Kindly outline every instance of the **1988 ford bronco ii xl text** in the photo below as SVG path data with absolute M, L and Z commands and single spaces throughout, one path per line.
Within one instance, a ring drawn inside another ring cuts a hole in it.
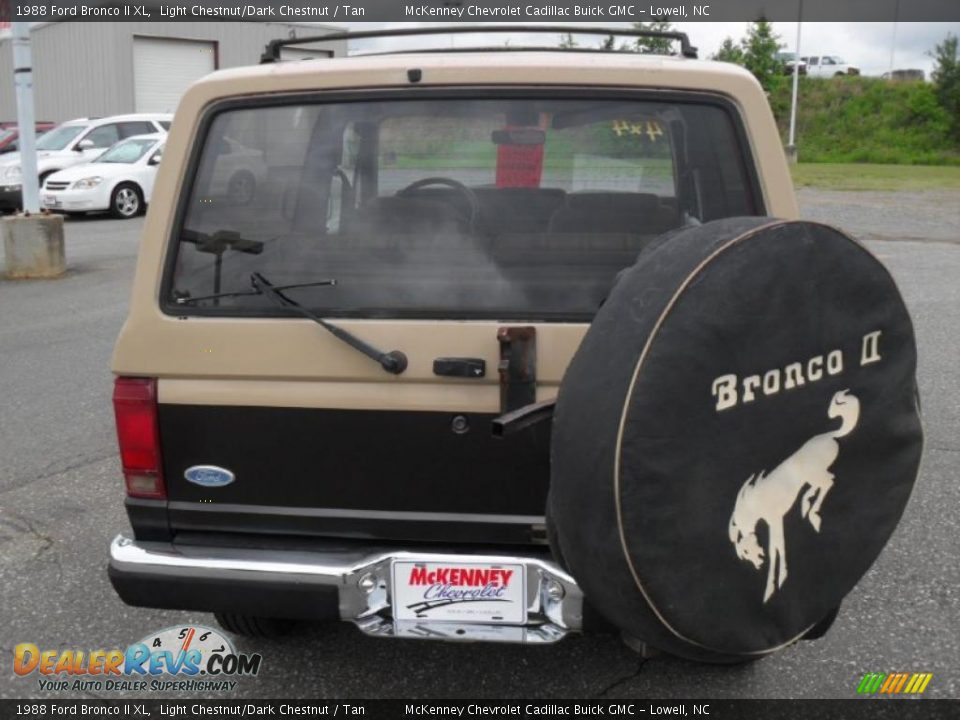
M 290 619 L 344 619 L 373 635 L 548 643 L 595 625 L 615 628 L 632 641 L 704 661 L 744 661 L 824 631 L 847 593 L 881 552 L 907 501 L 921 455 L 913 333 L 904 306 L 886 270 L 857 242 L 827 226 L 800 222 L 784 153 L 766 98 L 751 74 L 730 64 L 698 61 L 685 36 L 675 33 L 677 56 L 547 50 L 419 52 L 277 63 L 213 73 L 188 89 L 176 112 L 145 226 L 129 315 L 116 347 L 114 400 L 132 536 L 119 535 L 110 548 L 110 578 L 122 599 L 137 606 L 213 611 L 228 631 L 270 633 Z

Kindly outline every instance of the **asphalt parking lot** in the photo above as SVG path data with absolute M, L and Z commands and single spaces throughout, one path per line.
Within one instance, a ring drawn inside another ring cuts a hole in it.
M 800 191 L 800 197 L 804 216 L 831 223 L 860 235 L 893 271 L 916 322 L 920 353 L 920 382 L 927 438 L 921 477 L 902 522 L 886 551 L 845 603 L 835 627 L 823 640 L 799 644 L 762 661 L 735 667 L 703 666 L 667 657 L 641 661 L 613 636 L 575 637 L 549 647 L 456 644 L 370 639 L 349 625 L 306 627 L 284 641 L 239 640 L 238 647 L 265 656 L 260 676 L 240 682 L 233 697 L 308 698 L 574 697 L 697 698 L 761 697 L 850 698 L 864 672 L 922 671 L 934 673 L 927 696 L 960 698 L 960 481 L 960 195 L 957 191 L 907 194 Z M 36 675 L 21 679 L 12 672 L 13 646 L 29 641 L 44 649 L 91 649 L 125 647 L 155 630 L 182 623 L 211 624 L 211 616 L 128 608 L 114 596 L 105 572 L 107 545 L 116 532 L 127 528 L 112 419 L 109 363 L 112 345 L 124 319 L 142 222 L 95 219 L 67 220 L 68 276 L 56 281 L 0 281 L 0 658 L 0 698 L 52 697 L 38 689 Z

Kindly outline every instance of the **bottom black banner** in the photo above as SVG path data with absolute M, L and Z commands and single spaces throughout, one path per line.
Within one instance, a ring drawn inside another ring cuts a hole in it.
M 109 701 L 83 700 L 32 701 L 0 700 L 0 718 L 104 717 L 125 718 L 296 717 L 386 718 L 483 717 L 489 718 L 604 717 L 700 717 L 711 720 L 768 720 L 780 718 L 814 718 L 818 720 L 849 720 L 884 718 L 903 720 L 960 717 L 960 700 L 860 700 L 655 700 L 583 701 L 522 700 L 498 701 L 318 700 L 181 701 L 135 700 Z

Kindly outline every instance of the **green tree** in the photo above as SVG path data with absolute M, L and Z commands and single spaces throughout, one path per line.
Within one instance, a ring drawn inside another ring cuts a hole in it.
M 606 51 L 635 52 L 643 54 L 655 54 L 670 55 L 676 53 L 676 41 L 668 38 L 654 37 L 638 37 L 626 42 L 622 42 L 618 45 L 615 34 L 610 34 L 601 42 L 600 49 Z M 633 29 L 641 31 L 668 32 L 675 31 L 670 21 L 655 21 L 647 23 L 639 22 L 633 24 Z
M 935 59 L 934 69 L 931 76 L 936 90 L 937 99 L 941 107 L 946 111 L 951 123 L 951 133 L 955 138 L 960 139 L 960 60 L 958 60 L 958 37 L 952 34 L 948 34 L 943 43 L 937 45 L 931 56 Z
M 655 37 L 638 37 L 629 49 L 633 51 L 645 54 L 657 54 L 668 55 L 676 53 L 676 41 L 669 38 Z M 633 24 L 633 29 L 639 31 L 668 32 L 674 32 L 671 21 L 654 21 L 648 23 L 638 22 Z
M 611 34 L 604 39 L 601 44 L 600 49 L 606 51 L 614 51 L 618 50 L 616 44 L 616 40 L 615 35 Z
M 729 37 L 725 38 L 718 51 L 711 56 L 713 60 L 732 63 L 742 65 L 744 61 L 743 52 L 742 48 L 734 42 L 733 38 Z
M 782 75 L 783 64 L 776 56 L 782 45 L 779 41 L 779 36 L 774 34 L 771 24 L 763 18 L 750 24 L 747 31 L 747 35 L 741 43 L 743 52 L 743 64 L 756 78 L 765 90 L 770 90 Z

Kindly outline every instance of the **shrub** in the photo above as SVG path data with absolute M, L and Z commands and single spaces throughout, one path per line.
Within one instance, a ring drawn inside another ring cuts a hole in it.
M 921 82 L 892 83 L 876 78 L 859 77 L 837 78 L 804 78 L 800 79 L 796 142 L 800 156 L 804 162 L 854 162 L 920 164 L 960 164 L 960 144 L 951 135 L 951 117 L 939 101 L 935 86 Z M 770 104 L 785 141 L 789 125 L 791 78 L 781 78 L 771 84 Z

